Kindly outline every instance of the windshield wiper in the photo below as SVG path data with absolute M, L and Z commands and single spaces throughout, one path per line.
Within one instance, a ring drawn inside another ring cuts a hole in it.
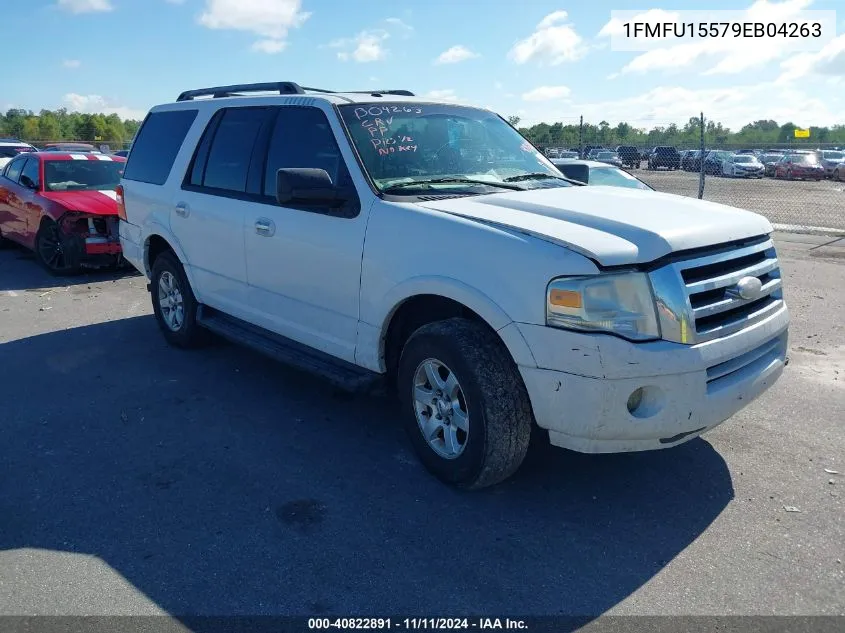
M 508 184 L 504 182 L 487 181 L 483 180 L 453 177 L 443 177 L 445 178 L 428 179 L 394 184 L 383 190 L 383 193 L 390 193 L 399 189 L 421 186 L 432 184 L 449 183 L 459 183 L 483 185 L 517 191 L 523 191 L 525 189 L 517 185 Z
M 556 179 L 563 180 L 570 183 L 578 185 L 583 185 L 584 183 L 562 176 L 558 176 L 542 172 L 533 172 L 510 177 L 504 179 L 505 182 L 513 182 L 546 179 Z

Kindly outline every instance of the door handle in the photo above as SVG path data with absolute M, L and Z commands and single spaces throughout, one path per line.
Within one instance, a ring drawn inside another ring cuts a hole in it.
M 257 234 L 262 236 L 269 237 L 273 236 L 275 233 L 275 225 L 273 221 L 267 218 L 259 218 L 255 223 L 255 230 Z
M 175 213 L 181 217 L 188 217 L 190 213 L 190 210 L 187 204 L 183 202 L 179 202 L 175 207 Z

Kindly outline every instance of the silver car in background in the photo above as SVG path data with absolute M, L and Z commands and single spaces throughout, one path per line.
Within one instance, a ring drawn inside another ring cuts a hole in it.
M 607 150 L 600 150 L 597 151 L 593 160 L 618 167 L 622 168 L 622 162 L 616 152 Z
M 757 178 L 762 178 L 765 174 L 765 166 L 757 157 L 752 154 L 732 154 L 722 160 L 722 175 L 730 177 Z
M 845 163 L 845 151 L 833 150 L 820 150 L 818 153 L 820 162 L 825 172 L 825 177 L 829 178 L 833 176 L 836 169 Z

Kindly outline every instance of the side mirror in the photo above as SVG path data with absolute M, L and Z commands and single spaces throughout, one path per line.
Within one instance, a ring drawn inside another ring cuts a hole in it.
M 25 187 L 29 189 L 35 190 L 37 189 L 37 185 L 30 177 L 26 175 L 22 175 L 20 178 L 20 184 Z
M 330 176 L 324 169 L 308 168 L 284 168 L 278 170 L 276 176 L 276 198 L 280 205 L 292 203 L 317 204 L 323 204 L 329 206 L 337 206 L 346 201 L 346 196 L 333 183 Z

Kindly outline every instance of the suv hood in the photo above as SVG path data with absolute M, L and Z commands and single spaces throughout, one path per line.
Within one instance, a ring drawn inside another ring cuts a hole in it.
M 42 197 L 60 204 L 70 211 L 78 211 L 95 215 L 117 215 L 116 191 L 111 190 L 90 190 L 82 191 L 41 192 Z
M 709 246 L 770 233 L 773 229 L 768 220 L 758 214 L 715 203 L 670 194 L 604 186 L 575 186 L 449 199 L 419 203 L 423 207 L 492 224 L 508 227 L 564 246 L 593 259 L 603 266 L 647 263 L 674 252 Z

